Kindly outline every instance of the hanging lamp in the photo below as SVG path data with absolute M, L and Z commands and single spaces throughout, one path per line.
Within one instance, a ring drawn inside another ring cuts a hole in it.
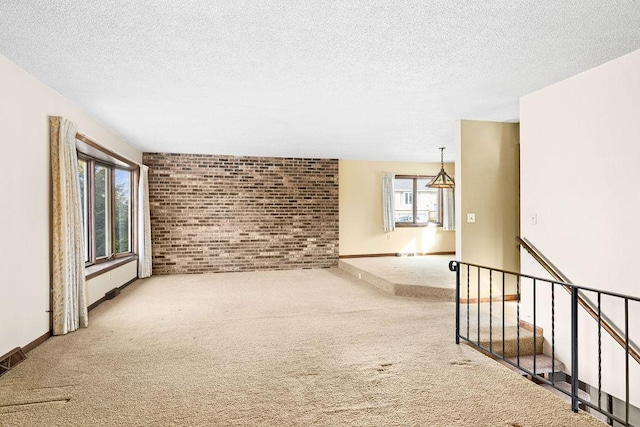
M 443 152 L 446 147 L 440 147 L 441 153 L 441 169 L 439 173 L 426 185 L 426 187 L 433 188 L 454 188 L 455 184 L 454 180 L 446 173 L 444 169 L 443 156 Z

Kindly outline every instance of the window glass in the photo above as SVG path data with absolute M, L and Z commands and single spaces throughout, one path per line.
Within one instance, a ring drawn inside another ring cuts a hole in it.
M 130 252 L 131 230 L 131 174 L 128 170 L 115 169 L 115 237 L 116 253 Z
M 394 184 L 395 223 L 409 223 L 413 222 L 413 179 L 396 178 Z
M 420 176 L 400 176 L 394 180 L 394 197 L 395 211 L 394 215 L 396 224 L 407 226 L 411 226 L 439 225 L 442 223 L 441 216 L 441 203 L 442 193 L 441 189 L 433 188 L 429 188 L 426 186 L 430 181 L 432 177 Z
M 95 168 L 94 182 L 95 190 L 94 200 L 95 222 L 95 254 L 96 258 L 102 258 L 110 256 L 110 243 L 109 239 L 110 231 L 110 217 L 109 194 L 110 183 L 109 182 L 109 169 L 96 163 Z
M 87 218 L 88 214 L 87 179 L 87 162 L 80 159 L 78 162 L 78 169 L 80 188 L 80 201 L 82 217 L 83 240 L 84 244 L 83 253 L 84 251 L 84 261 L 89 262 L 89 257 L 88 220 Z
M 439 223 L 439 208 L 438 204 L 439 198 L 439 190 L 436 188 L 429 188 L 425 186 L 430 182 L 430 179 L 417 179 L 417 222 L 422 223 Z

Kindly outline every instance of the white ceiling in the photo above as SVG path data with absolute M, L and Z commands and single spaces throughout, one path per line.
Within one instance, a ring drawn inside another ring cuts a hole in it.
M 518 97 L 640 48 L 640 4 L 639 0 L 521 1 L 296 0 L 164 0 L 0 1 L 0 53 L 97 116 L 103 123 L 143 151 L 414 161 L 439 161 L 438 146 L 446 146 L 445 160 L 453 160 L 453 128 L 455 119 L 518 121 Z

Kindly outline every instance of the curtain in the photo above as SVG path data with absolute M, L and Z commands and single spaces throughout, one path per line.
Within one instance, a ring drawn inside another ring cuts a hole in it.
M 455 194 L 453 188 L 443 189 L 443 231 L 455 231 Z
M 77 126 L 62 117 L 50 117 L 51 168 L 52 182 L 52 293 L 53 330 L 54 335 L 61 335 L 88 326 L 88 313 L 86 299 L 86 283 L 85 279 L 82 219 L 80 200 L 80 186 L 78 172 L 78 162 L 75 144 Z
M 144 278 L 151 276 L 152 272 L 152 259 L 151 236 L 150 211 L 149 202 L 148 173 L 148 167 L 144 165 L 140 165 L 140 176 L 138 190 L 139 201 L 138 218 L 138 253 L 139 257 L 138 266 L 138 278 Z
M 384 232 L 389 232 L 394 231 L 395 227 L 394 208 L 394 182 L 395 174 L 384 172 L 382 176 L 382 188 L 383 222 L 383 226 Z

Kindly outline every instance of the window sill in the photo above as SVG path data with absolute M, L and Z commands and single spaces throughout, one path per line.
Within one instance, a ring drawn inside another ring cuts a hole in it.
M 396 223 L 395 226 L 397 228 L 442 228 L 442 224 L 423 224 L 403 223 Z
M 85 268 L 85 276 L 86 280 L 89 280 L 105 273 L 121 266 L 130 262 L 138 259 L 137 255 L 134 254 L 104 262 L 97 264 L 95 264 Z

